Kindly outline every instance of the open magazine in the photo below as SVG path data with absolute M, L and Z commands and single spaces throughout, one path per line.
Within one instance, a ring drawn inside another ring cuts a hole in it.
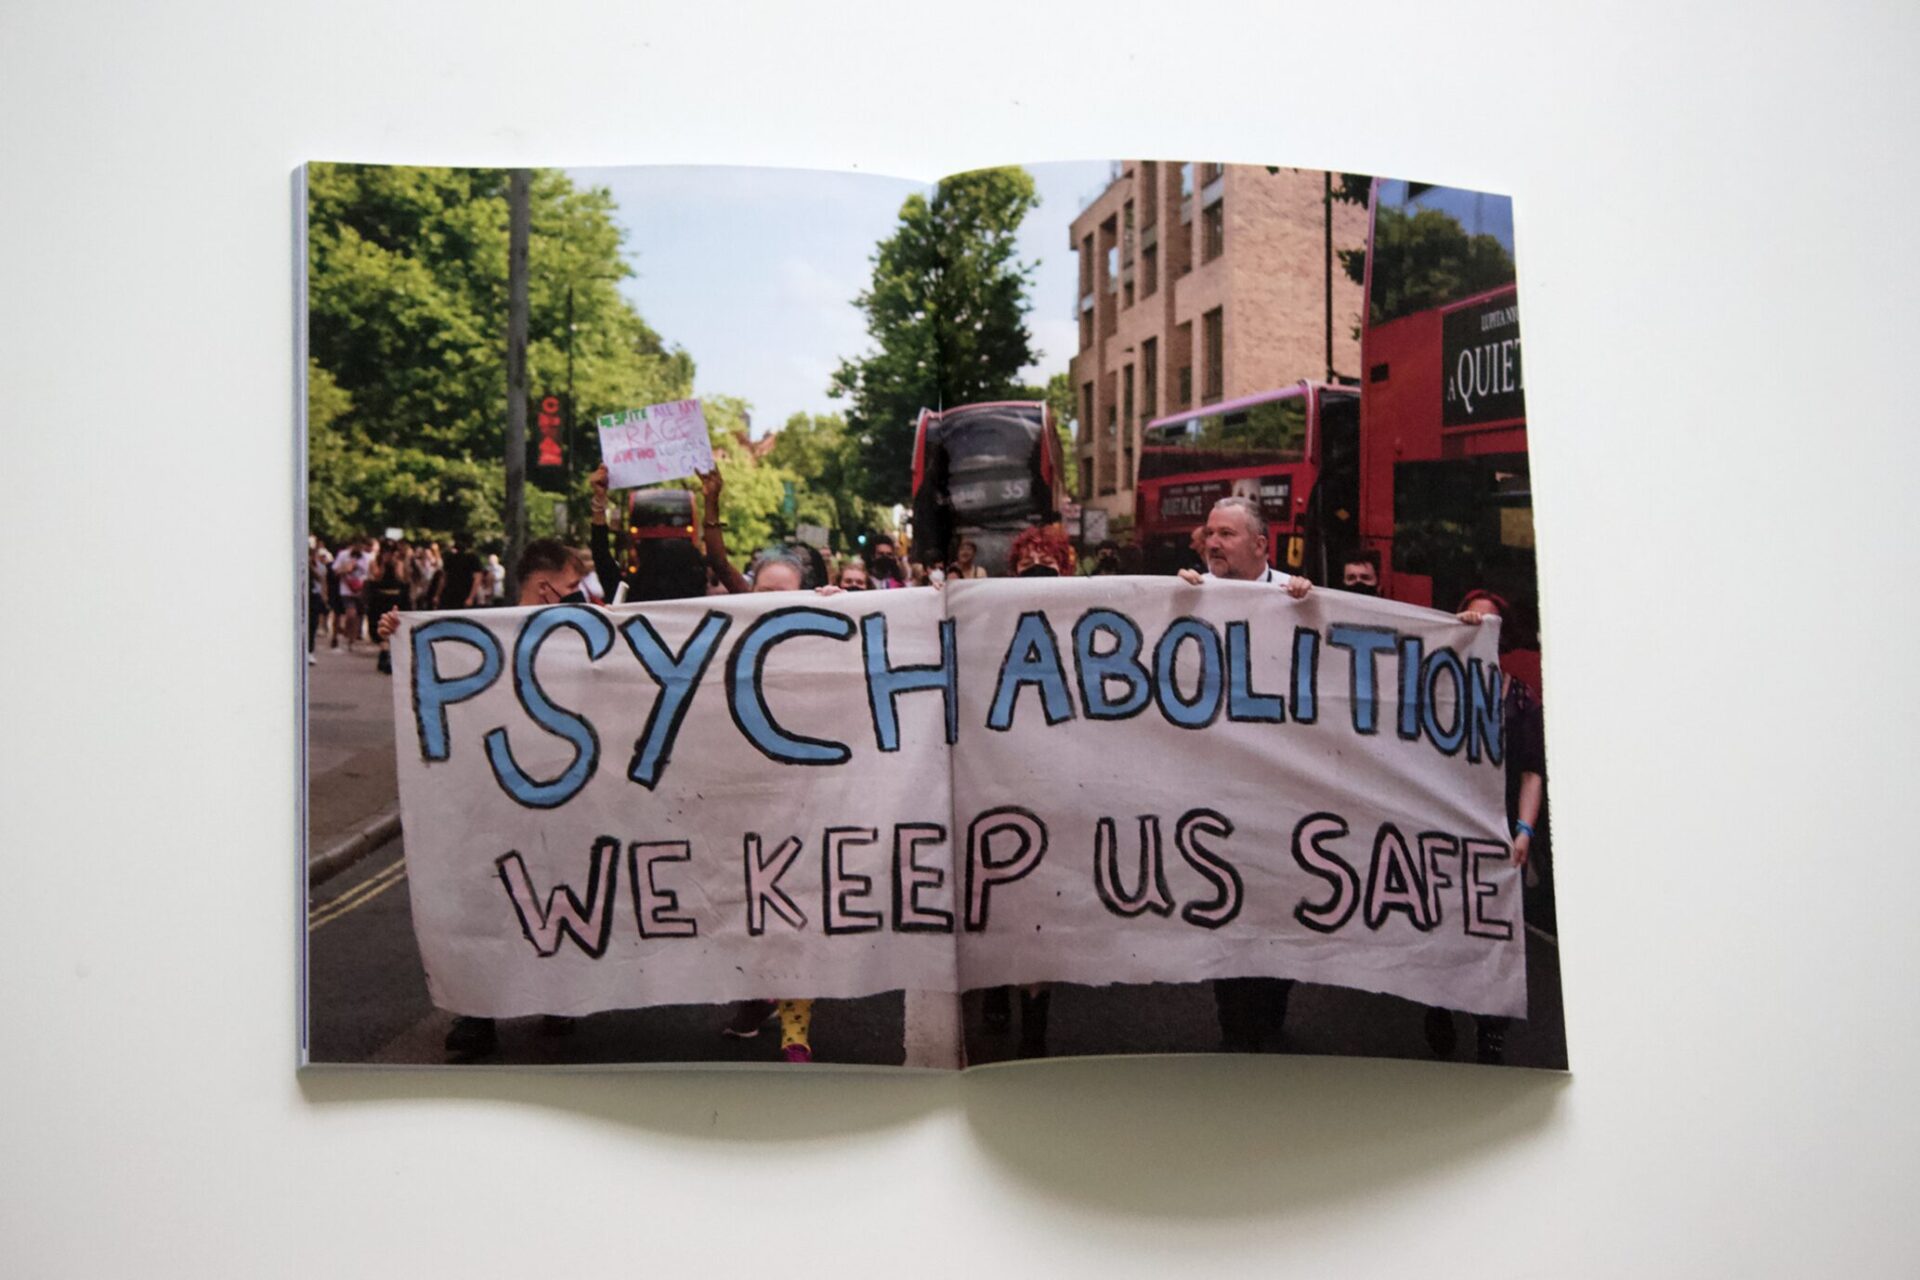
M 1347 174 L 1145 161 L 1073 168 L 1073 208 L 1049 208 L 1050 165 L 916 184 L 846 175 L 726 170 L 538 171 L 518 186 L 494 172 L 310 165 L 302 182 L 307 825 L 303 1064 L 742 1064 L 943 1068 L 1083 1054 L 1274 1052 L 1431 1057 L 1565 1068 L 1546 815 L 1535 580 L 1510 209 L 1504 198 Z M 665 316 L 723 359 L 729 334 L 703 337 L 701 304 L 749 331 L 804 271 L 758 270 L 746 237 L 775 225 L 774 254 L 821 276 L 870 269 L 842 299 L 865 333 L 821 336 L 768 321 L 740 378 L 841 345 L 831 383 L 798 393 L 773 377 L 739 398 L 709 384 Z M 1066 291 L 1070 352 L 1044 352 L 1027 324 L 1050 288 Z M 634 256 L 663 266 L 658 293 L 621 291 Z M 718 220 L 735 247 L 704 260 Z

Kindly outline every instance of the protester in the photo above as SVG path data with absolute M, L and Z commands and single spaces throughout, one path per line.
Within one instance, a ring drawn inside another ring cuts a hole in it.
M 807 588 L 809 577 L 809 567 L 801 556 L 786 547 L 771 547 L 756 556 L 751 582 L 751 592 L 758 593 L 772 591 L 798 591 Z
M 1506 785 L 1506 815 L 1512 834 L 1512 862 L 1523 872 L 1523 919 L 1530 916 L 1538 923 L 1551 902 L 1549 825 L 1547 819 L 1543 716 L 1539 698 L 1527 682 L 1508 673 L 1502 702 L 1502 736 Z M 1507 627 L 1513 610 L 1500 595 L 1478 589 L 1466 595 L 1456 616 L 1462 621 L 1477 626 L 1489 618 L 1502 619 L 1501 651 L 1512 647 Z M 1505 1041 L 1511 1018 L 1476 1015 L 1476 1059 L 1485 1065 L 1503 1062 Z M 1426 1013 L 1426 1035 L 1430 1049 L 1440 1058 L 1450 1058 L 1456 1044 L 1452 1011 L 1431 1006 Z M 1550 914 L 1543 925 L 1551 927 Z
M 987 570 L 977 563 L 978 548 L 976 543 L 968 539 L 963 539 L 959 542 L 947 573 L 947 577 L 968 579 L 985 578 L 989 576 Z
M 386 615 L 408 607 L 410 584 L 410 554 L 408 545 L 403 541 L 383 543 L 363 593 L 369 628 L 375 633 L 378 650 L 377 670 L 391 676 L 392 669 L 387 630 L 382 630 L 381 623 Z
M 1205 548 L 1206 527 L 1204 523 L 1192 530 L 1189 539 L 1188 547 L 1181 566 L 1176 573 L 1189 568 L 1197 573 L 1205 573 L 1207 566 Z
M 363 613 L 362 593 L 371 567 L 373 539 L 367 538 L 352 542 L 337 563 L 340 575 L 340 585 L 348 651 L 351 652 L 360 638 Z
M 608 520 L 609 501 L 607 468 L 603 465 L 591 473 L 589 535 L 594 574 L 606 602 L 617 598 L 621 584 L 627 587 L 626 601 L 641 602 L 702 597 L 708 592 L 708 567 L 697 548 L 681 537 L 636 540 L 631 568 L 624 572 L 614 551 Z M 718 473 L 709 506 L 708 522 L 717 525 Z
M 345 553 L 343 547 L 340 553 L 327 555 L 324 567 L 327 610 L 329 618 L 330 649 L 338 649 L 343 628 L 345 607 L 340 567 L 340 555 Z
M 408 607 L 416 610 L 429 608 L 442 570 L 441 553 L 437 542 L 429 542 L 415 549 L 411 558 L 408 577 L 409 594 Z
M 1268 563 L 1268 529 L 1257 502 L 1235 495 L 1218 500 L 1197 537 L 1209 570 L 1204 575 L 1185 568 L 1178 572 L 1182 580 L 1192 584 L 1228 581 L 1257 582 L 1283 587 L 1295 600 L 1307 595 L 1312 584 L 1304 577 L 1279 575 Z M 1231 1052 L 1259 1052 L 1268 1041 L 1279 1046 L 1294 982 L 1290 979 L 1240 977 L 1216 979 L 1213 985 L 1224 1050 Z
M 851 558 L 841 565 L 836 583 L 843 591 L 866 591 L 872 588 L 864 565 L 858 558 Z
M 315 648 L 317 636 L 323 619 L 328 619 L 330 612 L 331 555 L 317 535 L 310 535 L 308 565 L 308 627 L 307 656 L 309 665 L 316 663 Z
M 1008 570 L 1017 578 L 1071 577 L 1074 572 L 1077 558 L 1063 528 L 1058 523 L 1025 528 L 1013 538 L 1008 551 Z M 1020 1057 L 1045 1057 L 1052 989 L 1046 984 L 1032 984 L 1020 989 Z M 1012 988 L 1004 986 L 988 989 L 982 997 L 982 1018 L 993 1030 L 1003 1030 L 1011 1024 Z
M 441 610 L 454 610 L 478 607 L 485 602 L 480 561 L 470 550 L 470 536 L 463 532 L 450 542 L 449 550 L 442 563 L 440 588 L 435 598 L 434 607 Z
M 1220 499 L 1213 507 L 1200 537 L 1208 570 L 1204 575 L 1189 569 L 1180 569 L 1178 577 L 1191 584 L 1220 581 L 1249 581 L 1281 586 L 1295 599 L 1303 598 L 1311 589 L 1312 583 L 1304 577 L 1283 575 L 1274 570 L 1268 562 L 1268 529 L 1257 502 L 1244 497 L 1233 496 Z
M 489 602 L 495 605 L 503 605 L 505 597 L 505 568 L 498 553 L 488 553 L 486 569 L 489 580 Z M 435 544 L 434 551 L 436 570 L 440 562 L 439 546 Z
M 1380 559 L 1377 550 L 1361 547 L 1349 551 L 1342 560 L 1342 589 L 1352 593 L 1378 597 Z
M 1076 556 L 1063 528 L 1057 524 L 1029 526 L 1014 537 L 1009 547 L 1008 568 L 1014 577 L 1037 577 L 1072 576 L 1076 566 Z
M 1105 540 L 1098 545 L 1094 562 L 1088 576 L 1117 575 L 1122 572 L 1118 544 L 1111 540 Z
M 530 542 L 521 554 L 516 573 L 521 608 L 559 604 L 577 596 L 586 570 L 575 551 L 553 538 Z M 450 1062 L 466 1064 L 494 1050 L 497 1044 L 496 1020 L 489 1017 L 457 1015 L 444 1041 L 444 1048 Z M 565 1035 L 573 1029 L 574 1019 L 551 1014 L 541 1020 L 544 1034 Z M 391 611 L 382 618 L 377 632 L 382 643 L 389 642 L 399 629 L 400 615 Z
M 875 538 L 867 563 L 869 577 L 875 589 L 898 589 L 907 585 L 898 556 L 894 540 L 885 534 Z

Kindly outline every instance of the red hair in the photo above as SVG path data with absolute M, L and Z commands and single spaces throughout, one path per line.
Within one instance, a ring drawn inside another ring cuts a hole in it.
M 1465 612 L 1475 601 L 1487 601 L 1494 606 L 1503 622 L 1499 649 L 1502 655 L 1515 647 L 1513 632 L 1517 621 L 1513 607 L 1503 596 L 1485 589 L 1477 589 L 1467 593 L 1458 606 L 1456 613 Z
M 1011 574 L 1025 554 L 1032 553 L 1050 562 L 1062 576 L 1072 576 L 1076 569 L 1076 556 L 1063 527 L 1059 523 L 1026 528 L 1013 539 L 1008 551 L 1007 570 Z

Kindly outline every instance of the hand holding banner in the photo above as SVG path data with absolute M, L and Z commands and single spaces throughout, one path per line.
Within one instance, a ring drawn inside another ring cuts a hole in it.
M 1504 740 L 1496 626 L 1327 590 L 1297 601 L 1267 586 L 1109 578 L 1050 582 L 960 581 L 943 591 L 750 595 L 601 610 L 582 605 L 412 616 L 395 648 L 398 765 L 415 923 L 434 1002 L 458 1012 L 507 1016 L 763 997 L 857 996 L 890 989 L 941 991 L 1042 982 L 1149 983 L 1265 975 L 1347 986 L 1483 1014 L 1520 1015 L 1527 1008 L 1518 878 L 1503 817 Z

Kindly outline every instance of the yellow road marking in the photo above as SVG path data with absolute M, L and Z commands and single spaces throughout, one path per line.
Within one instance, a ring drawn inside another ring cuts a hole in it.
M 405 862 L 401 860 L 333 900 L 310 911 L 308 926 L 310 932 L 322 925 L 369 902 L 405 877 Z

